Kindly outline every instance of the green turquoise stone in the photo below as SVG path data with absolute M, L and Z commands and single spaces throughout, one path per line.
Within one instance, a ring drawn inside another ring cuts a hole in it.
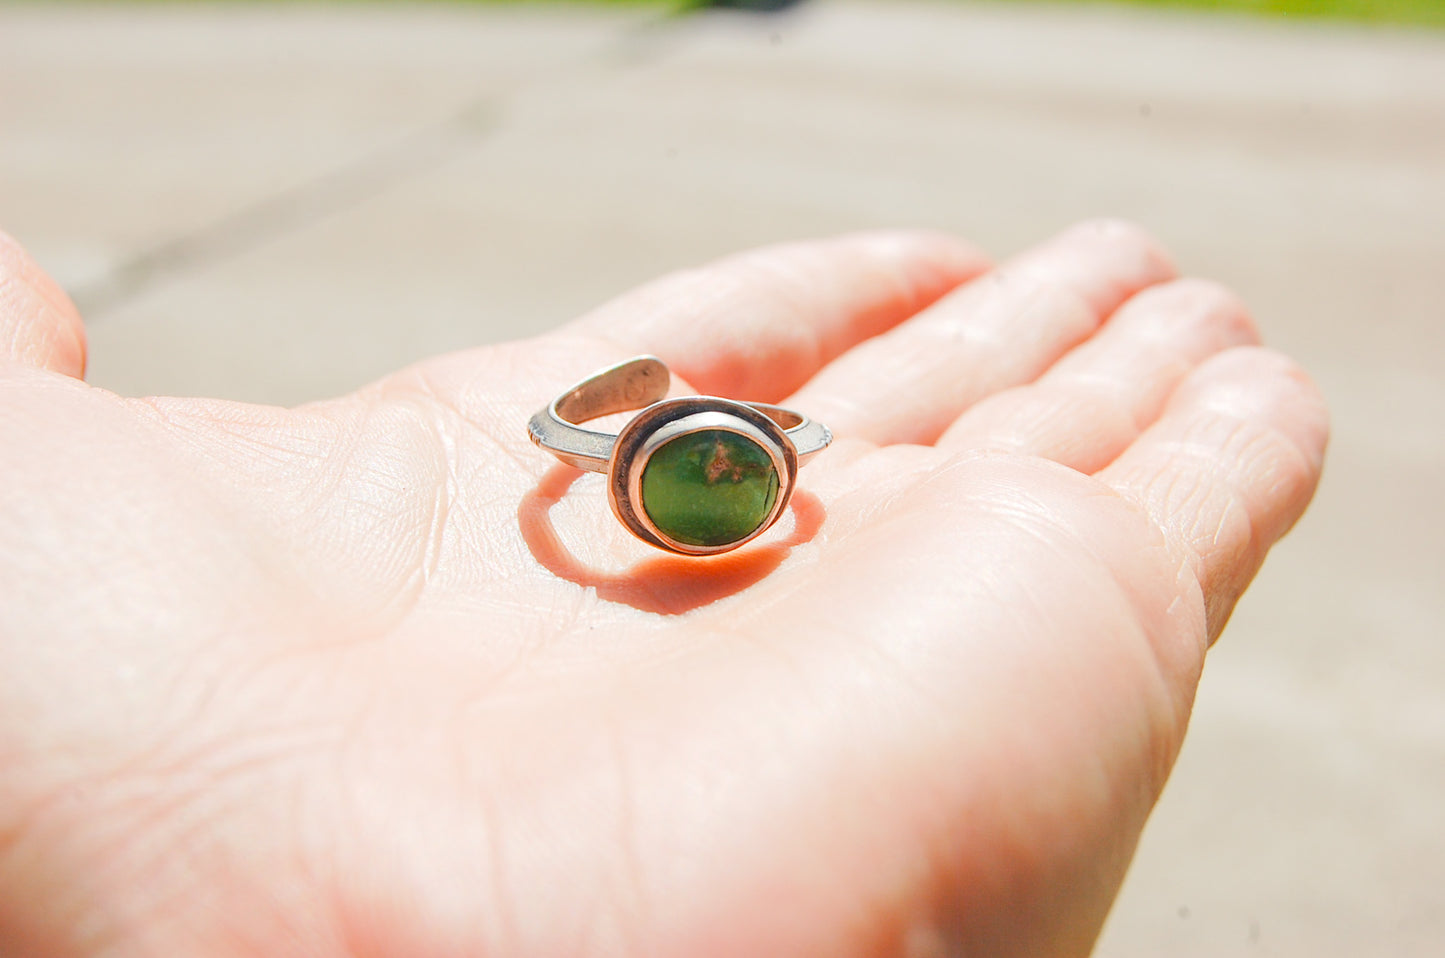
M 746 538 L 762 525 L 771 512 L 779 492 L 779 476 L 768 453 L 759 444 L 746 437 L 724 430 L 702 430 L 672 439 L 653 452 L 645 466 L 641 481 L 642 507 L 657 528 L 676 541 L 695 546 L 720 546 Z

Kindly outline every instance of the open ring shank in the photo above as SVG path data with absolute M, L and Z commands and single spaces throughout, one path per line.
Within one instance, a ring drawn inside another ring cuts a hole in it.
M 605 369 L 576 385 L 530 419 L 528 429 L 533 442 L 566 463 L 583 470 L 606 474 L 617 435 L 584 428 L 579 424 L 606 415 L 642 408 L 665 399 L 671 382 L 666 364 L 654 357 L 644 356 Z M 831 443 L 831 432 L 824 426 L 794 411 L 763 403 L 744 403 L 775 421 L 793 444 L 800 464 Z

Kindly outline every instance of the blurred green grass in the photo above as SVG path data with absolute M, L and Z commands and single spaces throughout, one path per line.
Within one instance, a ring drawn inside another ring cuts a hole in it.
M 1304 20 L 1325 20 L 1445 28 L 1445 0 L 954 0 L 954 2 L 1027 3 L 1038 5 L 1118 5 L 1215 11 L 1223 14 Z M 678 13 L 711 6 L 751 9 L 764 9 L 785 5 L 772 0 L 620 0 L 439 0 L 449 2 L 501 5 L 560 5 L 645 7 Z M 0 0 L 1 5 L 50 2 L 46 0 Z M 317 2 L 313 0 L 260 0 L 264 2 Z M 202 0 L 150 0 L 154 2 L 206 2 Z
M 1156 7 L 1182 7 L 1264 15 L 1278 17 L 1331 19 L 1381 23 L 1408 24 L 1440 27 L 1445 25 L 1445 0 L 1120 0 L 1132 4 Z
M 1322 19 L 1377 23 L 1445 27 L 1445 0 L 1042 0 L 1051 3 L 1109 3 L 1219 11 L 1229 13 L 1296 19 Z M 652 6 L 680 11 L 713 5 L 704 0 L 578 0 L 597 4 L 616 5 Z M 733 0 L 719 5 L 737 7 L 763 7 L 769 5 L 767 0 Z M 473 0 L 473 2 L 545 2 L 549 0 Z M 993 2 L 1039 2 L 1039 0 L 993 0 Z

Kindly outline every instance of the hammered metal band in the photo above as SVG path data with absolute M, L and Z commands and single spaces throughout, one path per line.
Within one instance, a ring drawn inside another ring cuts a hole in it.
M 666 399 L 671 376 L 664 362 L 645 355 L 602 370 L 575 385 L 529 419 L 531 441 L 571 466 L 608 475 L 608 498 L 615 515 L 635 536 L 659 548 L 686 555 L 707 555 L 729 551 L 760 535 L 780 517 L 791 495 L 799 466 L 832 442 L 830 430 L 800 413 L 776 406 L 700 396 Z M 589 420 L 630 410 L 642 410 L 616 435 L 582 427 Z

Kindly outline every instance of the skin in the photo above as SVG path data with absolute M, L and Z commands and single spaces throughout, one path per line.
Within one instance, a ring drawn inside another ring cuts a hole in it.
M 1205 653 L 1268 550 L 1302 513 L 1318 481 L 1328 422 L 1319 392 L 1289 360 L 1259 347 L 1246 309 L 1216 284 L 1176 278 L 1165 253 L 1135 226 L 1087 222 L 996 268 L 969 246 L 942 234 L 876 233 L 766 249 L 658 280 L 545 337 L 428 360 L 345 397 L 289 410 L 196 398 L 124 398 L 83 383 L 84 331 L 65 295 L 10 240 L 0 242 L 0 920 L 0 955 L 190 956 L 1068 956 L 1088 954 L 1183 737 Z M 608 512 L 601 476 L 581 475 L 530 446 L 526 416 L 594 369 L 648 351 L 671 364 L 675 390 L 792 404 L 833 426 L 839 441 L 802 470 L 793 504 L 774 530 L 738 552 L 703 560 L 664 555 L 630 538 Z

